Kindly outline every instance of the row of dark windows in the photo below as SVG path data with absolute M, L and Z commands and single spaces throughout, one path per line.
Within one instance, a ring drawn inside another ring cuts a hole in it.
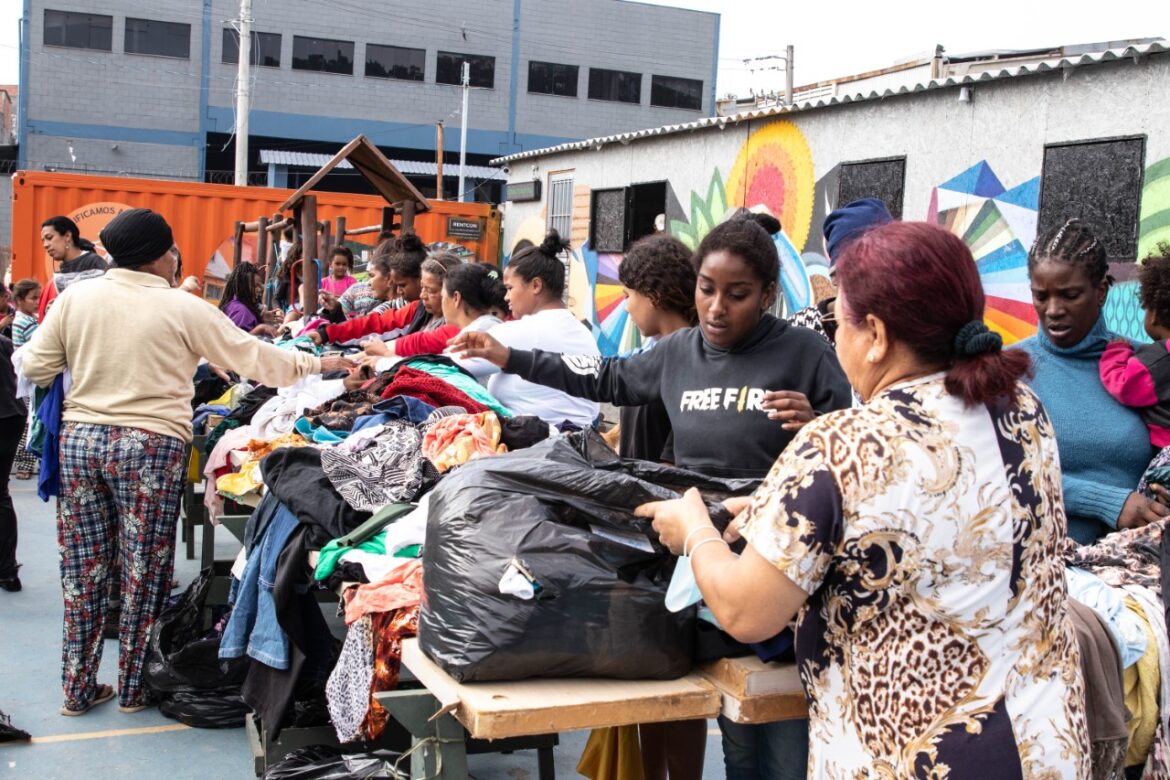
M 45 9 L 44 45 L 111 51 L 113 16 Z M 125 20 L 125 52 L 182 58 L 190 58 L 190 24 L 129 18 Z M 293 36 L 292 69 L 353 75 L 354 70 L 355 42 L 303 36 Z M 370 43 L 366 45 L 365 76 L 424 82 L 427 50 Z M 461 85 L 463 63 L 469 63 L 471 87 L 494 88 L 495 57 L 439 51 L 436 60 L 435 82 L 441 84 Z M 642 97 L 642 74 L 597 68 L 588 69 L 588 95 L 590 99 L 640 104 Z M 579 66 L 530 61 L 527 86 L 530 93 L 578 97 Z M 650 103 L 654 106 L 701 110 L 703 82 L 699 80 L 652 75 Z M 282 34 L 252 31 L 252 63 L 257 66 L 280 68 Z M 222 63 L 239 63 L 239 34 L 231 27 L 223 28 Z
M 1044 146 L 1037 228 L 1040 235 L 1074 217 L 1082 219 L 1105 246 L 1110 263 L 1132 263 L 1137 257 L 1141 199 L 1145 161 L 1145 137 L 1088 140 Z M 596 252 L 623 252 L 636 240 L 655 231 L 654 218 L 666 212 L 669 199 L 666 182 L 647 182 L 616 189 L 592 190 L 589 243 Z M 902 219 L 907 157 L 842 162 L 827 177 L 836 176 L 836 204 L 843 205 L 867 196 L 880 199 L 895 218 Z

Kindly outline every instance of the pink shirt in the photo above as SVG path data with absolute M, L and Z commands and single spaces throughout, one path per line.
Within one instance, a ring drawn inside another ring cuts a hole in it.
M 357 282 L 356 278 L 348 274 L 340 280 L 330 275 L 321 280 L 320 290 L 339 296 Z

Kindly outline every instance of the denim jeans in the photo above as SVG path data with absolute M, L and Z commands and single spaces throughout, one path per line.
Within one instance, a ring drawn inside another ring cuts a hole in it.
M 736 724 L 720 715 L 719 724 L 721 730 L 726 776 L 727 780 L 804 780 L 807 776 L 808 754 L 808 720 L 791 720 L 758 725 Z
M 281 504 L 250 553 L 240 582 L 232 612 L 222 638 L 219 653 L 219 658 L 234 658 L 245 654 L 275 669 L 287 669 L 289 664 L 289 639 L 279 624 L 272 592 L 279 558 L 289 538 L 301 521 Z

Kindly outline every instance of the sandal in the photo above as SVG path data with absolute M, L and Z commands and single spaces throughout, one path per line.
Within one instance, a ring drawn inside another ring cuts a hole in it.
M 144 704 L 140 704 L 138 705 L 132 705 L 128 706 L 124 705 L 118 705 L 119 712 L 129 714 L 137 713 L 146 709 L 150 705 Z
M 60 715 L 73 717 L 83 715 L 96 706 L 111 700 L 115 698 L 116 694 L 112 686 L 103 684 L 98 686 L 95 697 L 83 708 L 76 710 L 71 709 L 65 705 L 60 710 Z
M 21 470 L 23 471 L 18 471 L 15 475 L 15 479 L 22 481 L 26 481 L 32 478 L 32 471 L 25 471 Z

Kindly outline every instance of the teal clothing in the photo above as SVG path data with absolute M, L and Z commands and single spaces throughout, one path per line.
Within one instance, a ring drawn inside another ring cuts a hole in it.
M 1116 529 L 1117 519 L 1127 498 L 1136 488 L 1154 453 L 1145 423 L 1137 412 L 1122 405 L 1109 395 L 1100 380 L 1098 362 L 1108 342 L 1115 337 L 1107 328 L 1103 316 L 1080 344 L 1067 348 L 1056 347 L 1041 329 L 1035 336 L 1016 345 L 1031 356 L 1035 373 L 1029 384 L 1042 402 L 1054 427 L 1061 463 L 1063 491 L 1070 537 L 1082 544 L 1090 544 L 1104 534 Z
M 429 360 L 421 359 L 405 362 L 406 366 L 420 370 L 444 380 L 469 397 L 492 410 L 502 417 L 510 417 L 514 414 L 499 402 L 482 384 L 457 367 L 444 363 L 436 363 Z
M 368 520 L 353 531 L 342 537 L 330 541 L 320 551 L 314 573 L 314 579 L 319 581 L 327 579 L 335 569 L 341 557 L 351 550 L 359 550 L 378 555 L 386 555 L 386 527 L 415 509 L 415 505 L 396 503 L 383 507 Z M 419 557 L 420 546 L 412 545 L 396 552 L 393 557 Z
M 335 432 L 323 426 L 314 426 L 305 416 L 296 420 L 294 424 L 294 430 L 309 441 L 322 444 L 336 444 L 344 441 L 350 433 L 349 431 Z

